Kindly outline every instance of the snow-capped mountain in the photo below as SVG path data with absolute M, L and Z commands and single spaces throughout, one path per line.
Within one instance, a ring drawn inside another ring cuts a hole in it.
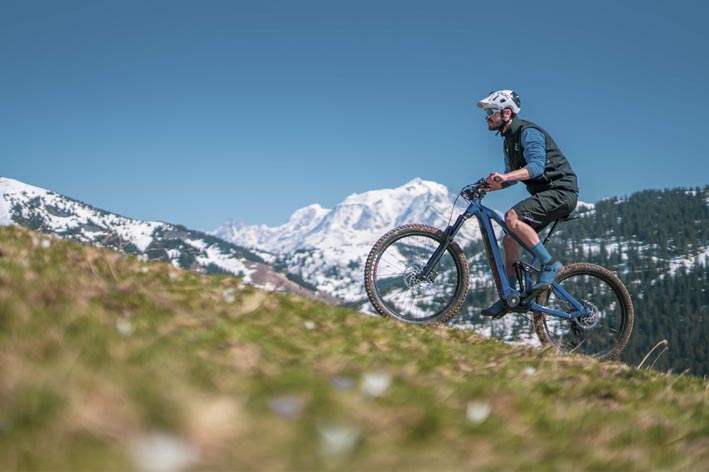
M 398 188 L 377 190 L 351 195 L 333 209 L 324 209 L 318 205 L 312 205 L 296 211 L 287 223 L 279 227 L 249 226 L 232 221 L 209 233 L 215 236 L 250 249 L 278 267 L 298 276 L 306 283 L 318 290 L 332 295 L 346 302 L 359 303 L 366 299 L 363 283 L 363 267 L 369 251 L 378 238 L 388 230 L 405 223 L 424 223 L 444 228 L 452 215 L 454 219 L 465 204 L 461 201 L 456 211 L 452 209 L 456 195 L 443 185 L 420 179 L 415 179 Z M 456 239 L 465 244 L 479 239 L 480 235 L 476 224 L 466 225 Z
M 245 282 L 267 289 L 295 292 L 310 296 L 310 291 L 288 279 L 286 275 L 275 271 L 259 257 L 247 249 L 198 231 L 190 230 L 184 227 L 156 221 L 141 221 L 113 214 L 50 191 L 11 179 L 0 177 L 0 225 L 18 224 L 37 231 L 80 242 L 115 249 L 149 259 L 170 262 L 175 266 L 210 273 L 229 273 L 243 277 Z

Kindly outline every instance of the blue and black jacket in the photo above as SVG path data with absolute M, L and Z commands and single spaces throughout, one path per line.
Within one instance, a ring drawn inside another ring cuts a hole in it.
M 508 129 L 503 133 L 506 164 L 506 173 L 526 167 L 530 173 L 531 179 L 524 181 L 530 194 L 536 194 L 543 191 L 553 189 L 570 191 L 578 194 L 579 190 L 576 175 L 568 161 L 549 134 L 542 128 L 531 122 L 514 117 Z

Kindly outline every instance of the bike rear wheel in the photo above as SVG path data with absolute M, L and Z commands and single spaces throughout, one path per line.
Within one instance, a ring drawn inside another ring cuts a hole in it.
M 537 311 L 534 312 L 534 323 L 537 334 L 543 344 L 552 344 L 561 352 L 577 352 L 599 359 L 616 359 L 627 344 L 631 334 L 634 321 L 634 308 L 627 289 L 619 278 L 612 272 L 598 265 L 587 263 L 575 263 L 567 266 L 558 274 L 555 280 L 580 303 L 590 309 L 590 315 L 570 320 L 556 317 Z M 538 296 L 537 303 L 544 306 L 568 312 L 574 309 L 550 287 Z
M 384 235 L 376 242 L 369 254 L 365 268 L 365 287 L 370 301 L 377 312 L 384 316 L 394 318 L 404 322 L 422 325 L 440 324 L 450 319 L 459 311 L 467 296 L 469 276 L 468 265 L 462 250 L 457 243 L 451 242 L 432 273 L 427 277 L 422 276 L 423 269 L 435 251 L 445 239 L 444 232 L 434 227 L 420 224 L 399 226 Z

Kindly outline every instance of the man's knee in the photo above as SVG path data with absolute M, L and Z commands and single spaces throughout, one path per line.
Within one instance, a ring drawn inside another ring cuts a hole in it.
M 518 216 L 515 210 L 514 209 L 510 209 L 505 215 L 505 222 L 508 227 L 513 230 L 517 225 L 519 221 Z

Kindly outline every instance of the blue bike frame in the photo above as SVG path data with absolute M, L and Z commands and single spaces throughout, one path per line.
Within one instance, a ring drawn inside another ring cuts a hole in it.
M 504 232 L 511 236 L 525 251 L 533 256 L 529 247 L 520 240 L 506 225 L 503 219 L 494 211 L 482 205 L 480 198 L 476 197 L 471 202 L 467 208 L 457 219 L 454 224 L 445 229 L 445 238 L 429 260 L 422 272 L 421 277 L 426 278 L 431 277 L 438 262 L 465 222 L 472 217 L 476 217 L 479 223 L 489 262 L 494 278 L 499 298 L 514 312 L 538 311 L 560 318 L 570 319 L 588 315 L 590 311 L 580 303 L 554 280 L 551 284 L 551 288 L 559 299 L 565 301 L 574 309 L 570 312 L 564 312 L 540 305 L 535 301 L 540 292 L 518 291 L 512 288 L 504 267 L 503 260 L 492 223 L 493 220 L 501 226 Z M 533 258 L 531 265 L 525 264 L 525 288 L 531 285 L 529 270 L 539 270 L 533 267 L 538 262 Z

